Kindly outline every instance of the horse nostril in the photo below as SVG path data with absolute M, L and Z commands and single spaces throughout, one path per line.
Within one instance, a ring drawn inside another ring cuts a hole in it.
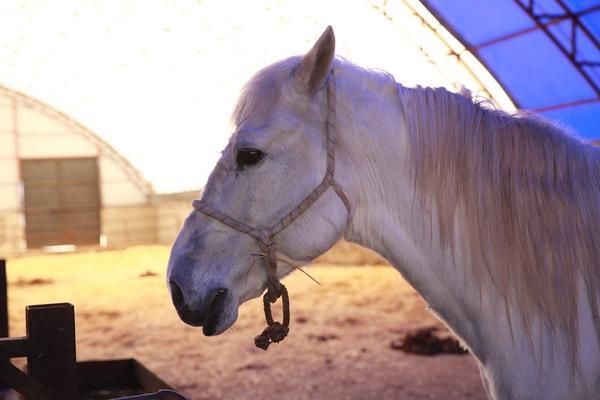
M 172 300 L 174 305 L 177 310 L 181 310 L 180 309 L 183 303 L 183 295 L 181 290 L 178 285 L 174 282 L 169 280 L 169 284 L 171 292 Z
M 215 290 L 210 306 L 210 308 L 212 308 L 216 305 L 223 302 L 221 301 L 226 295 L 228 290 L 225 288 L 219 288 Z

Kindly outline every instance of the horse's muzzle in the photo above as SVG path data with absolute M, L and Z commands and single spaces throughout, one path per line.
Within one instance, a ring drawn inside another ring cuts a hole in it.
M 202 326 L 204 335 L 211 336 L 216 332 L 217 325 L 219 321 L 219 317 L 223 312 L 226 301 L 227 293 L 227 289 L 223 288 L 218 288 L 212 291 L 206 299 L 199 304 L 190 305 L 186 304 L 184 296 L 180 288 L 172 279 L 169 283 L 173 303 L 181 320 L 187 324 L 193 326 L 198 327 Z

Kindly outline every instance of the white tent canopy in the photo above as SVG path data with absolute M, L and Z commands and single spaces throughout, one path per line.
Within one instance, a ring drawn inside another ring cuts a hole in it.
M 44 100 L 93 129 L 143 172 L 159 192 L 186 190 L 202 187 L 231 131 L 229 117 L 241 87 L 256 70 L 279 59 L 305 52 L 328 24 L 334 27 L 337 39 L 337 53 L 364 67 L 389 70 L 403 84 L 455 87 L 460 82 L 477 94 L 492 98 L 504 108 L 511 109 L 512 105 L 500 87 L 480 64 L 415 0 L 367 0 L 301 1 L 285 0 L 173 2 L 169 0 L 102 2 L 29 2 L 22 0 L 0 5 L 0 63 L 0 82 Z

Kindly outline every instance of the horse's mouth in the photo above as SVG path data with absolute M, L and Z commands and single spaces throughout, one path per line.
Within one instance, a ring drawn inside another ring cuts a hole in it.
M 179 314 L 180 319 L 186 324 L 195 327 L 202 327 L 202 333 L 206 336 L 215 336 L 220 334 L 227 330 L 236 321 L 227 321 L 225 317 L 229 314 L 225 313 L 222 313 L 216 310 L 211 309 L 208 314 L 204 317 L 200 315 L 190 316 L 190 314 L 184 314 L 186 315 Z
M 195 327 L 199 327 L 203 325 L 204 319 L 202 316 L 192 310 L 188 306 L 184 306 L 176 311 L 180 319 L 186 324 Z
M 225 316 L 225 308 L 227 300 L 227 291 L 223 289 L 222 291 L 218 292 L 210 304 L 205 317 L 204 321 L 202 325 L 203 334 L 206 336 L 212 336 L 221 333 L 230 325 L 226 325 L 225 327 L 219 327 L 219 320 Z
M 237 318 L 237 311 L 232 309 L 231 296 L 227 296 L 227 290 L 223 289 L 218 289 L 215 295 L 208 306 L 201 308 L 191 308 L 186 304 L 180 306 L 177 310 L 178 315 L 181 320 L 188 325 L 195 327 L 202 327 L 202 331 L 205 336 L 213 336 L 222 333 L 230 327 L 234 323 Z

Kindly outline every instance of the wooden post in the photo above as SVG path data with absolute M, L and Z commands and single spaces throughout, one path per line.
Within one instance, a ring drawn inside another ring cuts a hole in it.
M 75 333 L 74 308 L 70 303 L 53 304 L 30 306 L 26 307 L 26 324 L 27 336 L 30 342 L 30 353 L 27 358 L 29 376 L 34 379 L 41 382 L 50 390 L 51 394 L 48 400 L 76 400 L 78 396 L 77 367 L 76 362 Z
M 6 262 L 4 259 L 0 259 L 0 338 L 9 336 L 9 320 L 8 313 L 7 290 Z

